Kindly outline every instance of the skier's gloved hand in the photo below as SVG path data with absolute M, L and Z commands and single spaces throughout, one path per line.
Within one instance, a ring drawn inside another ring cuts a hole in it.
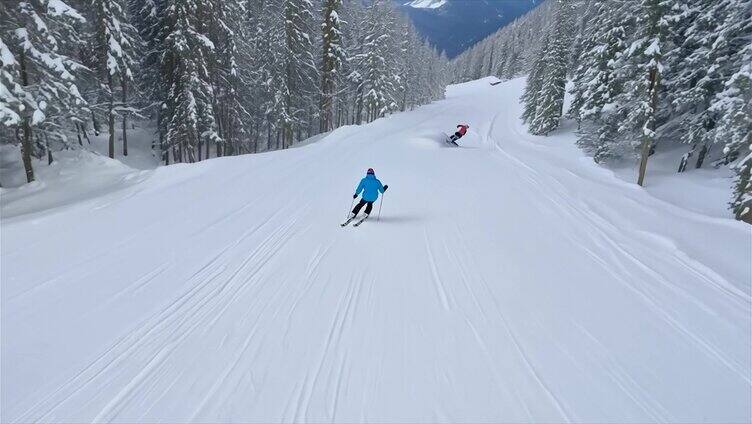
M 384 185 L 383 187 L 384 193 L 388 188 L 389 186 L 388 185 Z
M 353 199 L 355 199 L 359 196 L 356 194 L 355 194 L 353 195 Z

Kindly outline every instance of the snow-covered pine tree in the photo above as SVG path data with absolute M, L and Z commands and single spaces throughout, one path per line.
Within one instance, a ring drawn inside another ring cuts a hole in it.
M 413 67 L 419 59 L 414 56 L 410 57 L 410 53 L 417 54 L 413 45 L 416 41 L 415 36 L 411 31 L 411 27 L 407 22 L 403 22 L 399 31 L 404 35 L 399 46 L 399 51 L 397 57 L 399 61 L 397 74 L 398 78 L 396 82 L 396 94 L 400 97 L 398 98 L 399 106 L 399 110 L 404 111 L 406 108 L 409 100 L 414 94 L 414 87 L 411 86 L 411 83 L 415 82 Z
M 590 87 L 589 82 L 594 80 L 592 74 L 595 69 L 600 69 L 600 62 L 592 54 L 594 47 L 598 45 L 601 38 L 606 31 L 602 28 L 609 23 L 606 22 L 612 17 L 607 15 L 612 6 L 606 0 L 594 2 L 589 8 L 595 9 L 594 18 L 581 28 L 575 43 L 579 51 L 572 54 L 579 56 L 576 60 L 580 63 L 574 68 L 575 70 L 572 75 L 572 86 L 569 92 L 572 97 L 566 118 L 578 120 L 578 125 L 581 121 L 580 112 L 586 96 Z
M 99 84 L 107 101 L 105 108 L 105 114 L 107 118 L 109 139 L 108 152 L 110 158 L 115 158 L 115 118 L 119 112 L 122 116 L 123 155 L 127 155 L 127 116 L 129 111 L 128 98 L 128 86 L 133 81 L 135 69 L 137 65 L 137 51 L 141 43 L 136 30 L 128 21 L 125 8 L 122 0 L 92 0 L 92 15 L 90 19 L 93 27 L 93 49 L 95 53 L 97 73 L 100 79 Z M 116 91 L 116 84 L 120 91 L 119 100 Z
M 258 0 L 246 0 L 243 7 L 245 16 L 242 28 L 238 28 L 243 36 L 243 41 L 240 45 L 243 64 L 239 70 L 245 83 L 246 94 L 248 99 L 245 106 L 250 115 L 253 128 L 251 139 L 253 146 L 248 146 L 247 152 L 256 152 L 260 150 L 269 150 L 277 129 L 279 116 L 275 111 L 282 110 L 275 102 L 275 91 L 279 88 L 276 84 L 284 84 L 281 74 L 282 70 L 277 57 L 282 50 L 283 31 L 280 19 L 271 19 L 276 13 L 278 17 L 280 5 L 278 1 Z M 260 146 L 263 133 L 264 140 L 262 149 Z M 239 150 L 236 154 L 244 152 Z
M 282 148 L 288 148 L 293 142 L 295 133 L 307 125 L 305 118 L 307 108 L 306 100 L 310 98 L 318 91 L 316 87 L 316 67 L 313 52 L 312 31 L 313 25 L 313 5 L 310 0 L 283 0 L 284 48 L 282 55 L 286 89 L 281 95 L 282 104 L 284 109 L 284 118 L 282 122 Z
M 711 106 L 711 112 L 718 114 L 720 118 L 714 132 L 715 142 L 724 144 L 725 159 L 736 173 L 733 198 L 730 205 L 736 217 L 752 225 L 752 59 L 752 15 L 752 0 L 728 0 L 729 12 L 718 29 L 719 39 L 712 47 L 730 52 L 725 65 L 734 70 L 724 85 L 724 90 L 717 94 L 715 101 Z
M 368 9 L 368 20 L 364 43 L 363 62 L 364 71 L 363 75 L 364 81 L 363 106 L 366 113 L 366 120 L 369 122 L 387 113 L 392 99 L 391 95 L 394 89 L 393 79 L 388 62 L 388 50 L 392 47 L 388 27 L 390 23 L 389 9 L 382 1 L 376 0 Z
M 639 152 L 640 160 L 638 175 L 638 184 L 643 186 L 649 155 L 657 140 L 657 118 L 664 67 L 662 60 L 666 42 L 667 32 L 667 22 L 665 18 L 671 0 L 641 0 L 636 15 L 636 36 L 629 49 L 629 60 L 626 67 L 630 78 L 621 94 L 624 100 L 620 102 L 628 112 L 626 122 L 621 126 L 625 131 L 633 135 L 635 140 L 640 140 Z
M 549 42 L 542 59 L 542 65 L 545 70 L 540 85 L 540 91 L 536 98 L 536 111 L 529 123 L 530 133 L 538 135 L 546 135 L 558 127 L 562 115 L 568 64 L 570 55 L 569 53 L 572 40 L 570 35 L 575 7 L 574 0 L 558 0 L 558 7 L 549 38 Z
M 621 141 L 619 137 L 620 122 L 624 119 L 625 110 L 616 106 L 616 96 L 623 91 L 624 81 L 618 70 L 627 58 L 628 38 L 634 27 L 634 20 L 630 17 L 633 13 L 634 4 L 608 0 L 599 3 L 590 38 L 583 44 L 588 48 L 582 52 L 584 57 L 573 79 L 572 93 L 573 97 L 570 107 L 569 115 L 580 123 L 578 145 L 593 156 L 596 163 L 621 155 Z
M 325 132 L 332 130 L 334 126 L 334 98 L 336 94 L 339 76 L 343 63 L 348 59 L 342 46 L 342 23 L 339 14 L 342 4 L 341 0 L 323 0 L 322 44 L 321 77 L 320 125 L 318 131 Z
M 544 58 L 546 57 L 549 44 L 549 34 L 546 34 L 533 63 L 527 78 L 527 83 L 523 94 L 520 100 L 523 105 L 522 121 L 529 124 L 535 118 L 538 106 L 538 101 L 541 91 L 541 89 L 546 70 L 546 64 Z
M 162 62 L 163 79 L 167 84 L 167 94 L 165 104 L 167 119 L 166 144 L 170 148 L 176 161 L 194 162 L 202 159 L 202 148 L 206 143 L 215 144 L 220 143 L 212 101 L 214 96 L 211 81 L 210 68 L 215 50 L 214 45 L 204 32 L 211 8 L 211 2 L 194 0 L 170 0 L 166 9 L 167 13 L 166 22 L 169 26 Z
M 669 38 L 673 40 L 672 48 L 666 52 L 667 71 L 663 78 L 670 118 L 662 130 L 664 138 L 677 139 L 692 146 L 689 152 L 682 157 L 679 171 L 683 172 L 689 158 L 699 146 L 696 167 L 700 167 L 712 142 L 714 128 L 718 119 L 715 113 L 710 110 L 710 106 L 717 93 L 723 90 L 723 84 L 733 71 L 728 66 L 731 45 L 723 39 L 719 28 L 727 14 L 731 13 L 732 6 L 729 1 L 707 2 L 699 0 L 683 0 L 675 2 L 667 16 Z
M 22 135 L 22 158 L 28 183 L 35 180 L 31 158 L 36 136 L 37 143 L 45 146 L 50 159 L 49 137 L 65 140 L 62 130 L 68 121 L 86 112 L 86 102 L 81 95 L 77 85 L 77 75 L 83 67 L 66 52 L 77 40 L 76 25 L 86 21 L 78 11 L 61 0 L 30 0 L 22 2 L 13 2 L 0 8 L 2 28 L 3 50 L 3 86 L 11 90 L 2 96 L 11 100 L 3 106 L 3 124 L 19 128 Z M 47 140 L 42 144 L 41 139 Z
M 724 152 L 727 156 L 739 158 L 731 164 L 736 174 L 735 180 L 734 197 L 731 203 L 732 210 L 737 218 L 752 224 L 752 181 L 751 177 L 752 161 L 752 48 L 747 47 L 745 57 L 746 61 L 739 70 L 726 84 L 726 90 L 719 95 L 719 99 L 715 106 L 718 111 L 724 111 L 715 137 L 725 141 Z
M 503 78 L 505 74 L 506 67 L 508 58 L 510 53 L 506 40 L 501 40 L 496 43 L 496 60 L 493 66 L 492 73 L 495 76 L 499 78 Z
M 365 49 L 367 30 L 367 16 L 365 6 L 359 2 L 345 2 L 342 9 L 343 13 L 343 18 L 348 24 L 345 28 L 345 33 L 348 44 L 348 61 L 344 63 L 345 82 L 347 87 L 344 91 L 343 101 L 347 102 L 343 106 L 350 118 L 347 122 L 351 124 L 361 124 L 363 117 L 363 100 L 365 81 L 364 77 L 365 71 Z
M 243 75 L 239 69 L 242 57 L 239 51 L 238 43 L 243 43 L 245 38 L 237 36 L 243 33 L 247 15 L 242 4 L 235 0 L 226 0 L 214 3 L 214 20 L 211 27 L 211 36 L 216 47 L 215 53 L 216 61 L 215 71 L 212 75 L 215 97 L 215 105 L 220 143 L 215 146 L 217 156 L 229 155 L 239 151 L 242 143 L 247 140 L 250 135 L 251 116 L 245 105 L 253 101 L 249 95 L 248 80 L 243 81 Z
M 606 0 L 598 0 L 594 1 L 586 0 L 576 0 L 573 6 L 577 11 L 571 19 L 576 30 L 574 35 L 570 37 L 571 43 L 569 51 L 569 58 L 568 69 L 576 70 L 585 58 L 584 52 L 589 48 L 588 42 L 592 37 L 592 31 L 593 23 L 597 18 L 601 3 Z
M 19 83 L 18 79 L 19 65 L 10 49 L 3 40 L 2 36 L 0 36 L 0 124 L 2 124 L 0 131 L 5 131 L 7 127 L 15 127 L 21 124 L 22 120 L 19 111 L 21 111 L 22 101 L 18 96 L 23 96 L 23 90 Z M 4 5 L 0 5 L 0 22 L 6 21 L 7 17 Z
M 166 85 L 162 78 L 162 58 L 164 54 L 165 41 L 170 29 L 165 20 L 166 16 L 165 10 L 167 5 L 167 0 L 129 0 L 129 14 L 132 23 L 138 32 L 143 44 L 143 52 L 140 56 L 138 77 L 134 83 L 138 88 L 140 94 L 138 106 L 140 110 L 156 121 L 156 130 L 157 142 L 153 144 L 154 149 L 158 151 L 158 155 L 166 164 L 170 164 L 170 154 L 165 142 L 166 136 L 166 129 L 169 118 L 166 114 Z

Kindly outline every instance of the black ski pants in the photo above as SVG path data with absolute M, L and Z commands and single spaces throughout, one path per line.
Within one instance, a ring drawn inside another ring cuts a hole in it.
M 455 141 L 459 139 L 463 136 L 460 132 L 455 132 L 455 134 L 451 137 L 450 138 L 451 141 Z
M 370 215 L 373 206 L 373 202 L 366 201 L 362 199 L 361 199 L 351 212 L 355 215 L 357 215 L 364 205 L 366 206 L 365 213 L 368 215 Z

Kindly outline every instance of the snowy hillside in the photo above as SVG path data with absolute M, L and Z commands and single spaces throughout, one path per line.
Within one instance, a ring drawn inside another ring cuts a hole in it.
M 1 421 L 237 422 L 430 422 L 443 421 L 482 422 L 747 422 L 752 419 L 750 262 L 752 234 L 746 224 L 675 198 L 662 200 L 660 190 L 643 189 L 592 162 L 574 146 L 570 127 L 541 138 L 529 135 L 519 119 L 522 78 L 491 87 L 486 79 L 449 87 L 447 99 L 365 125 L 339 128 L 320 141 L 295 149 L 134 171 L 132 182 L 63 206 L 2 219 L 2 374 Z M 354 188 L 368 166 L 388 186 L 380 218 L 356 228 L 340 228 Z M 648 182 L 682 185 L 683 192 L 727 196 L 730 182 L 720 174 L 697 189 L 691 178 L 674 181 L 657 166 L 648 169 Z M 460 148 L 447 148 L 440 134 L 463 120 L 472 125 Z M 29 196 L 2 206 L 25 212 Z
M 496 31 L 538 6 L 542 2 L 531 0 L 519 0 L 509 1 L 485 0 L 392 0 L 411 20 L 421 35 L 440 51 L 445 52 L 449 58 L 455 57 Z
M 442 7 L 443 5 L 447 3 L 447 0 L 415 0 L 405 3 L 405 6 L 416 8 L 423 8 L 434 9 Z

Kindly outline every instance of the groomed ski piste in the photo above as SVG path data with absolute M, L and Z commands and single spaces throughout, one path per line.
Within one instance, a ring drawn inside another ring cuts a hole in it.
M 364 125 L 340 128 L 318 141 L 299 148 L 133 172 L 118 181 L 119 189 L 29 213 L 5 199 L 2 227 L 2 422 L 617 422 L 749 422 L 752 408 L 750 264 L 752 237 L 749 225 L 670 202 L 651 193 L 651 163 L 645 190 L 591 161 L 573 145 L 571 127 L 545 138 L 528 135 L 519 119 L 523 78 L 493 86 L 486 79 L 449 87 L 445 100 Z M 388 187 L 379 222 L 372 216 L 361 227 L 341 227 L 355 187 L 370 166 Z M 462 121 L 472 124 L 459 149 L 447 147 L 440 134 Z

